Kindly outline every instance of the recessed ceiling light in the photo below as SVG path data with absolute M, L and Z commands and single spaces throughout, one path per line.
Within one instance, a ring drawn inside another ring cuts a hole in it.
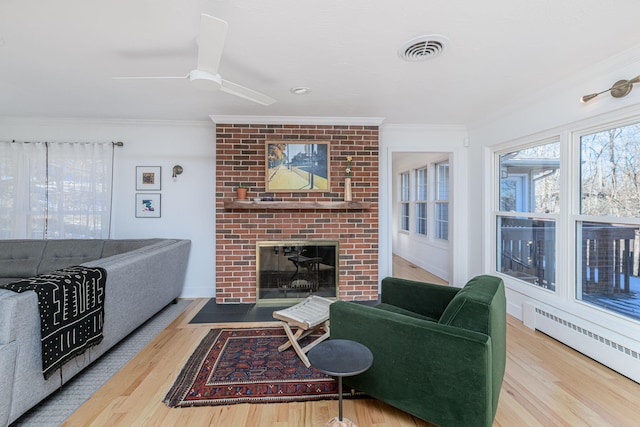
M 438 34 L 434 35 L 426 35 L 414 38 L 404 43 L 398 50 L 398 55 L 403 59 L 411 62 L 420 61 L 433 58 L 441 54 L 448 44 L 448 39 L 441 35 Z
M 296 95 L 305 95 L 311 92 L 311 89 L 307 87 L 304 87 L 301 86 L 297 87 L 292 87 L 290 90 L 290 92 Z

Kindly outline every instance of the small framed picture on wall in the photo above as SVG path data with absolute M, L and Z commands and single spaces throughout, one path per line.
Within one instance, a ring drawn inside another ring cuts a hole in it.
M 136 166 L 136 190 L 140 191 L 149 190 L 161 190 L 161 166 Z
M 136 218 L 161 218 L 161 193 L 136 193 L 136 209 L 135 214 Z

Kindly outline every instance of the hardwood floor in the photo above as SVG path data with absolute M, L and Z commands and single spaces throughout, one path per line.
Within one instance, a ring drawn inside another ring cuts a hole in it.
M 97 392 L 62 425 L 67 426 L 221 426 L 229 427 L 294 426 L 322 426 L 337 413 L 338 401 L 323 401 L 277 404 L 244 404 L 213 407 L 170 409 L 161 402 L 189 356 L 208 330 L 215 327 L 250 327 L 256 323 L 208 324 L 189 325 L 189 321 L 205 303 L 206 298 L 194 301 L 179 317 Z M 494 426 L 636 426 L 640 417 L 640 407 L 637 403 L 640 392 L 640 385 L 591 360 L 543 334 L 524 327 L 520 321 L 509 316 L 507 326 L 507 367 Z M 360 427 L 424 427 L 430 424 L 373 399 L 344 400 L 344 416 L 350 418 Z M 279 325 L 275 322 L 258 324 L 262 326 Z
M 393 254 L 392 261 L 393 276 L 405 279 L 421 281 L 437 284 L 448 285 L 448 282 L 441 278 L 433 274 L 418 267 L 412 263 L 404 259 L 397 255 Z

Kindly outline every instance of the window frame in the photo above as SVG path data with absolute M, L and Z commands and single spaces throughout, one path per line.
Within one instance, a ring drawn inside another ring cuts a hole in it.
M 560 173 L 560 187 L 562 188 L 563 177 L 567 174 L 563 170 L 562 158 L 563 154 L 560 135 L 554 135 L 545 137 L 532 138 L 525 141 L 521 140 L 500 146 L 492 151 L 493 164 L 492 183 L 492 204 L 491 222 L 492 233 L 491 270 L 497 274 L 511 281 L 518 287 L 525 287 L 537 292 L 556 293 L 558 289 L 557 283 L 559 279 L 558 269 L 562 267 L 557 257 L 560 251 L 558 229 L 562 219 L 561 215 L 563 211 L 565 201 L 562 193 L 560 194 L 559 213 L 535 212 L 535 206 L 527 211 L 501 211 L 501 156 L 535 147 L 557 143 L 559 147 L 560 163 L 559 169 Z M 498 254 L 500 233 L 499 223 L 503 220 L 510 218 L 544 222 L 553 221 L 555 225 L 555 240 L 553 248 L 553 252 L 556 266 L 553 275 L 556 284 L 551 288 L 532 283 L 501 271 L 500 270 L 501 263 L 499 263 L 500 255 Z M 530 198 L 529 190 L 525 190 L 526 197 Z
M 590 303 L 582 298 L 582 272 L 584 267 L 582 258 L 581 225 L 585 223 L 594 223 L 608 225 L 640 227 L 640 217 L 629 217 L 606 215 L 595 215 L 582 213 L 582 162 L 581 139 L 586 136 L 612 129 L 633 125 L 640 125 L 640 112 L 624 118 L 610 121 L 602 121 L 587 127 L 580 127 L 573 129 L 570 135 L 571 147 L 571 161 L 574 166 L 571 177 L 571 189 L 575 190 L 572 194 L 570 215 L 567 222 L 567 227 L 572 234 L 568 244 L 574 251 L 573 256 L 569 257 L 569 270 L 568 274 L 571 278 L 567 287 L 567 299 L 573 303 L 585 308 L 589 311 L 593 310 L 603 314 L 608 317 L 613 317 L 640 324 L 640 319 L 622 314 L 616 311 Z

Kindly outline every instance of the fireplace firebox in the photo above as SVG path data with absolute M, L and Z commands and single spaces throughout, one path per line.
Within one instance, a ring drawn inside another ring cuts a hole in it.
M 339 259 L 339 247 L 337 241 L 317 240 L 291 241 L 260 241 L 256 243 L 257 288 L 258 302 L 273 302 L 301 300 L 310 295 L 316 295 L 334 299 L 338 295 Z

